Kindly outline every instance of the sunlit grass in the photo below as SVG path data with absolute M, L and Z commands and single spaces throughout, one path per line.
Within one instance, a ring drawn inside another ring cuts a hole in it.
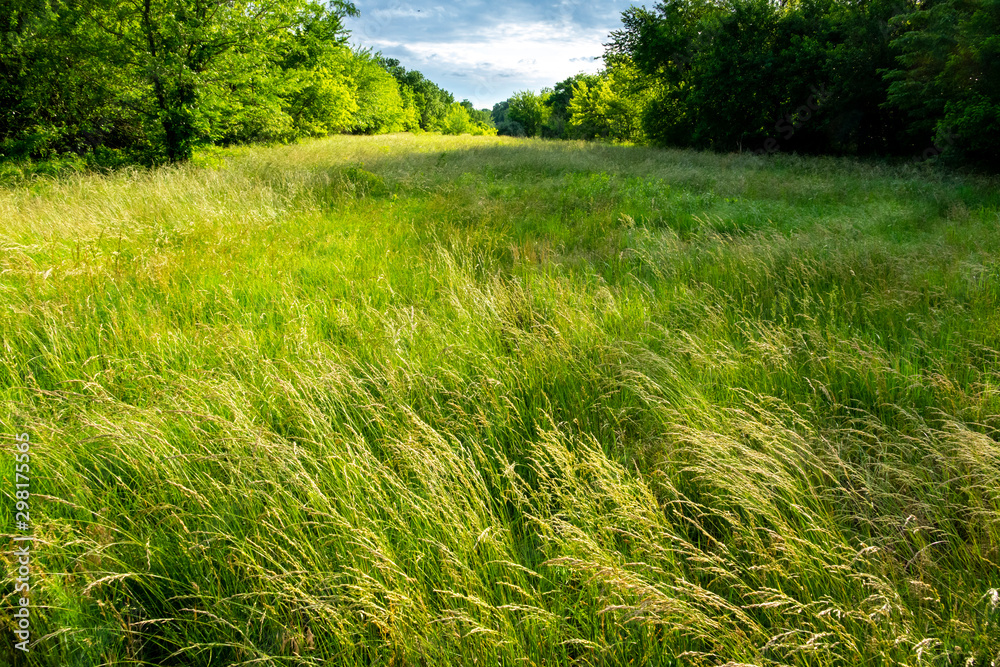
M 154 170 L 30 180 L 0 190 L 0 426 L 31 435 L 36 546 L 32 665 L 966 665 L 1000 661 L 1000 197 L 996 182 L 846 161 L 718 155 L 586 144 L 402 135 L 334 138 L 291 147 L 208 152 L 190 165 Z M 13 525 L 13 438 L 3 448 L 3 526 Z M 12 604 L 13 558 L 2 556 L 7 606 Z M 0 656 L 14 660 L 13 640 L 3 640 Z

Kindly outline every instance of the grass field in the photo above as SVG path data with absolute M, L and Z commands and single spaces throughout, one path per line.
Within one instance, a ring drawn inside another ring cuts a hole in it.
M 150 665 L 504 665 L 990 665 L 1000 660 L 1000 191 L 995 180 L 827 159 L 714 155 L 590 144 L 400 135 L 334 138 L 290 147 L 218 151 L 178 168 L 29 180 L 0 188 L 0 397 L 2 530 L 13 546 L 15 432 L 31 434 L 32 652 L 13 649 L 15 556 L 0 555 L 5 598 L 0 659 L 40 666 Z

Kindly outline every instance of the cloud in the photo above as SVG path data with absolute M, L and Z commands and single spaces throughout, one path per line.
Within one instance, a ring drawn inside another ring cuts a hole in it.
M 467 0 L 463 2 L 376 0 L 356 3 L 362 16 L 348 21 L 354 44 L 371 47 L 399 60 L 407 69 L 417 69 L 460 99 L 469 98 L 477 107 L 488 108 L 519 90 L 547 87 L 581 71 L 593 72 L 600 68 L 602 56 L 610 31 L 620 27 L 620 15 L 633 3 L 619 0 L 598 3 L 563 0 L 548 2 Z

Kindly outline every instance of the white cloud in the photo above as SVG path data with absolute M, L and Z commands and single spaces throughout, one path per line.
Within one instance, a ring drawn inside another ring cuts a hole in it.
M 477 107 L 488 108 L 519 90 L 547 87 L 581 71 L 593 73 L 602 67 L 601 59 L 610 31 L 620 27 L 620 12 L 631 4 L 621 0 L 594 5 L 574 0 L 547 2 L 520 2 L 509 0 L 502 4 L 471 0 L 441 4 L 412 2 L 404 6 L 399 0 L 389 0 L 376 7 L 360 7 L 364 16 L 351 22 L 354 43 L 379 49 L 388 57 L 398 58 L 404 67 L 419 70 L 460 99 L 469 98 Z
M 518 89 L 550 86 L 580 71 L 595 72 L 601 67 L 600 58 L 607 35 L 605 31 L 584 31 L 538 23 L 530 24 L 506 24 L 484 29 L 477 35 L 468 39 L 445 42 L 419 42 L 405 43 L 399 40 L 373 40 L 371 45 L 388 54 L 404 50 L 408 53 L 403 64 L 409 68 L 423 71 L 434 80 L 427 70 L 432 69 L 443 70 L 446 78 L 455 79 L 457 73 L 476 80 L 474 90 L 455 91 L 457 97 L 469 97 L 477 107 L 489 107 Z M 435 81 L 447 88 L 446 81 Z M 516 77 L 520 82 L 511 82 Z

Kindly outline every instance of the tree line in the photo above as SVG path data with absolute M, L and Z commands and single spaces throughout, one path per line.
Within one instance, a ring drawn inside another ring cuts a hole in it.
M 635 6 L 623 13 L 623 27 L 610 35 L 601 73 L 572 77 L 538 93 L 525 90 L 494 106 L 492 116 L 500 135 L 590 139 L 766 154 L 784 151 L 819 154 L 936 157 L 951 163 L 1000 168 L 1000 0 L 668 0 L 649 9 Z
M 419 131 L 606 140 L 714 150 L 934 157 L 953 163 L 1000 167 L 1000 0 L 672 0 L 623 12 L 623 28 L 610 33 L 601 73 L 576 75 L 538 93 L 523 90 L 486 112 L 460 101 L 422 75 L 376 53 L 348 46 L 345 18 L 358 12 L 347 0 L 0 0 L 0 158 L 41 158 L 72 152 L 98 164 L 149 163 L 188 159 L 197 145 L 285 141 L 326 134 Z
M 0 158 L 43 158 L 65 153 L 78 154 L 99 165 L 187 160 L 197 145 L 285 141 L 334 133 L 378 133 L 421 130 L 481 134 L 495 132 L 488 112 L 475 110 L 468 101 L 456 102 L 452 95 L 421 75 L 373 52 L 349 46 L 345 18 L 358 15 L 353 3 L 337 0 L 0 0 Z

